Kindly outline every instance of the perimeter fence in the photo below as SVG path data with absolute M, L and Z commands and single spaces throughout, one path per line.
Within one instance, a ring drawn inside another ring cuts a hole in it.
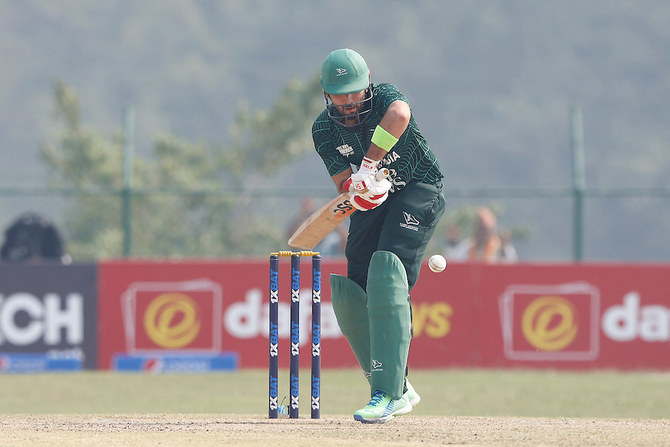
M 60 229 L 66 244 L 72 246 L 74 260 L 116 257 L 198 257 L 207 258 L 264 256 L 270 247 L 280 249 L 286 246 L 287 232 L 306 198 L 304 191 L 294 188 L 230 191 L 219 189 L 169 189 L 0 187 L 0 225 L 5 228 L 24 211 L 36 212 L 51 218 Z M 447 213 L 429 249 L 438 253 L 446 242 L 446 225 L 457 211 L 487 205 L 497 213 L 499 228 L 511 229 L 520 261 L 619 261 L 662 262 L 670 260 L 670 241 L 665 228 L 670 219 L 670 187 L 609 189 L 589 188 L 446 188 Z M 331 188 L 312 191 L 311 199 L 316 203 L 328 201 L 334 195 Z M 96 228 L 107 227 L 105 235 L 96 235 Z

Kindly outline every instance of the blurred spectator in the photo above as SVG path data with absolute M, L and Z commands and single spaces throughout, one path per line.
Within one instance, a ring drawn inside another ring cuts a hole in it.
M 46 219 L 36 213 L 26 213 L 13 222 L 5 231 L 5 239 L 0 252 L 0 257 L 4 262 L 21 263 L 55 262 L 69 264 L 71 260 L 64 250 L 62 240 L 58 231 L 54 225 Z
M 518 261 L 518 256 L 515 248 L 512 243 L 511 239 L 512 237 L 510 229 L 505 229 L 500 232 L 500 237 L 501 245 L 499 254 L 500 262 L 513 263 Z
M 453 223 L 447 226 L 446 233 L 446 238 L 447 242 L 443 254 L 447 260 L 458 261 L 462 261 L 467 259 L 467 241 L 462 241 L 460 237 L 460 232 L 459 227 Z
M 494 213 L 488 208 L 484 207 L 480 207 L 477 212 L 473 235 L 467 242 L 467 259 L 471 261 L 490 262 L 495 262 L 499 260 L 499 256 L 501 245 L 501 241 L 496 232 L 497 222 Z
M 346 221 L 339 225 L 329 234 L 313 249 L 322 255 L 331 256 L 344 256 L 347 238 L 347 230 L 348 222 Z M 287 240 L 295 231 L 317 208 L 311 198 L 305 198 L 301 205 L 301 209 L 299 213 L 288 229 L 287 234 Z

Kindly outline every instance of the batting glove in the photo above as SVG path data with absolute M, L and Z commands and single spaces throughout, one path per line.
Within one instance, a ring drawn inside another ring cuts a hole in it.
M 392 183 L 385 177 L 378 179 L 376 177 L 372 177 L 368 182 L 368 189 L 365 191 L 356 193 L 360 196 L 366 199 L 372 199 L 377 196 L 381 196 L 389 192 L 392 187 Z
M 358 171 L 352 175 L 345 185 L 345 188 L 351 192 L 361 192 L 366 191 L 369 187 L 370 179 L 373 179 L 377 171 L 377 164 L 380 163 L 365 156 Z
M 382 194 L 369 196 L 365 197 L 363 195 L 356 193 L 351 197 L 350 201 L 353 206 L 358 210 L 363 211 L 367 211 L 373 209 L 377 207 L 387 199 L 388 195 L 388 190 Z

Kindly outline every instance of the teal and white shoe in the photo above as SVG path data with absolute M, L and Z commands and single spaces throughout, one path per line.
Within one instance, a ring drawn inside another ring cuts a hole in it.
M 412 408 L 406 393 L 399 399 L 393 399 L 387 394 L 381 391 L 376 391 L 368 404 L 364 407 L 354 412 L 354 419 L 364 423 L 384 423 L 390 420 L 395 416 L 403 415 L 410 412 Z
M 404 397 L 408 397 L 407 398 L 409 402 L 412 407 L 416 406 L 421 400 L 421 399 L 420 395 L 416 392 L 414 388 L 409 381 L 410 380 L 406 380 L 407 391 L 405 392 Z

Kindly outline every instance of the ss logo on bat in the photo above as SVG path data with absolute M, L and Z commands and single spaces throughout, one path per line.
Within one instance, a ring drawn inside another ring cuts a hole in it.
M 342 203 L 337 205 L 335 212 L 337 214 L 346 214 L 353 210 L 353 207 L 348 199 Z

